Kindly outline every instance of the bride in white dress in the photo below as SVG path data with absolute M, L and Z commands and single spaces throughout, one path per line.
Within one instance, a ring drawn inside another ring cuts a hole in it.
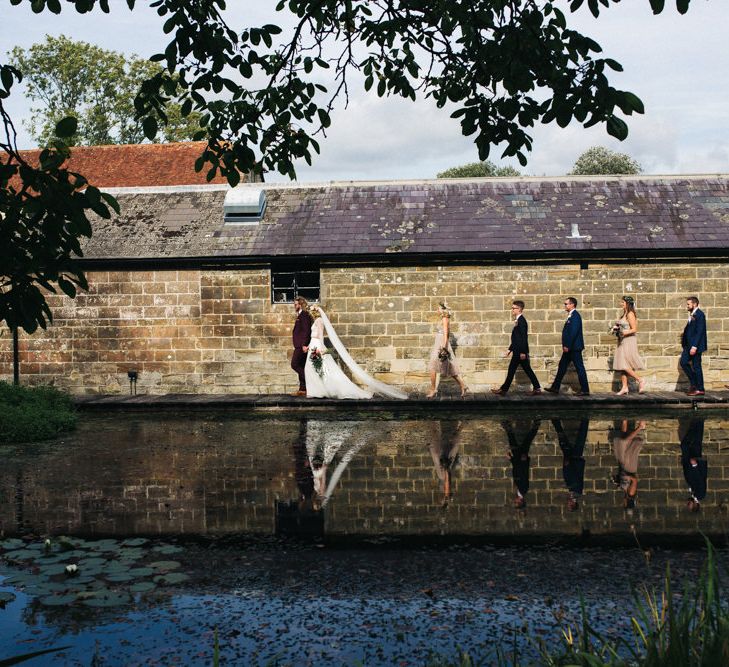
M 310 308 L 310 313 L 314 319 L 311 330 L 311 338 L 308 349 L 305 370 L 307 397 L 314 397 L 348 399 L 370 399 L 375 393 L 384 396 L 403 400 L 408 398 L 407 394 L 373 378 L 360 367 L 352 358 L 336 333 L 324 311 L 317 306 Z M 345 374 L 323 344 L 325 331 L 341 360 L 348 368 L 354 377 L 368 388 L 365 390 L 355 385 Z M 316 350 L 321 356 L 321 360 L 316 366 L 311 356 Z

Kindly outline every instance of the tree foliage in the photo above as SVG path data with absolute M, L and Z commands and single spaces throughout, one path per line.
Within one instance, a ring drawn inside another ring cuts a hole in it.
M 162 51 L 150 57 L 163 68 L 144 81 L 133 105 L 145 136 L 153 141 L 170 120 L 170 105 L 178 104 L 182 119 L 199 112 L 201 129 L 193 139 L 207 139 L 207 146 L 195 166 L 211 180 L 219 172 L 235 187 L 244 172 L 277 171 L 295 178 L 295 162 L 301 158 L 310 164 L 319 147 L 316 137 L 326 132 L 336 103 L 346 103 L 354 76 L 379 96 L 429 97 L 441 108 L 448 106 L 466 136 L 473 136 L 481 160 L 487 160 L 494 145 L 503 147 L 502 157 L 516 157 L 523 166 L 533 143 L 529 131 L 535 124 L 555 122 L 563 127 L 574 120 L 587 127 L 603 124 L 611 135 L 623 140 L 629 130 L 621 116 L 644 112 L 638 96 L 612 87 L 607 75 L 623 68 L 614 59 L 600 56 L 601 46 L 568 26 L 568 16 L 584 6 L 596 16 L 621 0 L 571 0 L 568 12 L 546 0 L 279 0 L 276 10 L 294 21 L 289 32 L 274 24 L 233 29 L 225 21 L 225 0 L 150 0 L 171 40 Z M 0 173 L 1 253 L 0 318 L 31 331 L 52 315 L 37 286 L 52 288 L 54 282 L 68 294 L 86 282 L 72 259 L 81 255 L 79 239 L 90 234 L 86 211 L 108 214 L 113 201 L 92 188 L 80 191 L 85 179 L 61 168 L 68 141 L 55 140 L 42 154 L 39 168 L 25 163 L 16 146 L 14 126 L 2 103 L 22 74 L 16 67 L 0 63 L 0 115 L 5 135 Z M 72 5 L 77 12 L 110 11 L 110 0 L 10 0 L 11 5 L 27 5 L 36 13 L 58 13 Z M 72 138 L 76 130 L 60 121 L 61 137 Z M 655 14 L 664 11 L 665 0 L 648 0 Z M 691 0 L 676 0 L 676 8 L 684 14 Z M 132 11 L 138 0 L 125 0 Z M 334 84 L 324 85 L 328 73 Z
M 26 95 L 36 105 L 31 109 L 32 115 L 26 126 L 40 146 L 46 146 L 54 137 L 55 124 L 68 115 L 78 119 L 77 133 L 68 141 L 73 145 L 140 144 L 144 139 L 142 122 L 135 117 L 134 99 L 143 82 L 160 73 L 162 68 L 159 64 L 134 56 L 129 57 L 82 41 L 74 41 L 64 36 L 56 37 L 47 35 L 43 43 L 35 44 L 26 50 L 16 46 L 10 53 L 10 64 L 23 73 Z M 165 141 L 180 141 L 190 139 L 199 129 L 199 112 L 192 112 L 186 117 L 182 116 L 179 104 L 170 103 L 166 111 L 169 121 L 162 129 Z
M 454 178 L 495 177 L 512 177 L 521 176 L 521 172 L 510 166 L 506 166 L 498 167 L 489 160 L 477 162 L 469 163 L 447 169 L 437 174 L 437 178 L 441 179 Z
M 642 167 L 638 162 L 627 154 L 616 152 L 601 146 L 594 146 L 582 153 L 576 161 L 570 173 L 572 175 L 627 175 L 638 174 L 642 172 Z

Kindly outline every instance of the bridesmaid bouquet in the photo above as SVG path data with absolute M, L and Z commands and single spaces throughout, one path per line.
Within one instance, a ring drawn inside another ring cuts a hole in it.
M 615 335 L 617 339 L 618 345 L 620 344 L 623 338 L 622 328 L 620 321 L 617 321 L 610 327 L 609 332 L 614 335 Z
M 451 355 L 447 348 L 446 347 L 442 347 L 438 355 L 438 359 L 442 362 L 446 362 L 450 360 L 451 359 Z
M 327 351 L 323 351 L 318 348 L 311 351 L 310 358 L 312 364 L 315 370 L 319 376 L 323 378 L 323 355 L 328 353 Z

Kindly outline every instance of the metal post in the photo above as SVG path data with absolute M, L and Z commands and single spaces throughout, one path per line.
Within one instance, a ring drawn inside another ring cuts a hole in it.
M 18 331 L 17 327 L 12 329 L 13 341 L 13 384 L 18 387 L 19 384 L 19 344 Z

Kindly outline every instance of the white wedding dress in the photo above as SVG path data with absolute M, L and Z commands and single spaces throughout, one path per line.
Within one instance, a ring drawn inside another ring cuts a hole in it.
M 320 317 L 316 318 L 312 324 L 311 335 L 305 368 L 306 389 L 308 397 L 314 397 L 344 399 L 371 399 L 374 393 L 403 400 L 408 398 L 407 394 L 373 378 L 368 374 L 353 360 L 337 335 L 324 311 L 319 308 Z M 347 377 L 323 344 L 325 331 L 343 363 L 347 366 L 354 377 L 367 387 L 367 390 L 360 388 Z M 311 359 L 312 352 L 317 349 L 322 351 L 322 365 L 320 371 L 316 369 Z
M 314 481 L 314 488 L 323 509 L 328 504 L 347 465 L 362 448 L 383 437 L 384 432 L 381 424 L 365 421 L 338 421 L 308 420 L 306 434 L 306 446 Z M 328 471 L 337 455 L 339 460 L 329 480 L 327 480 Z

